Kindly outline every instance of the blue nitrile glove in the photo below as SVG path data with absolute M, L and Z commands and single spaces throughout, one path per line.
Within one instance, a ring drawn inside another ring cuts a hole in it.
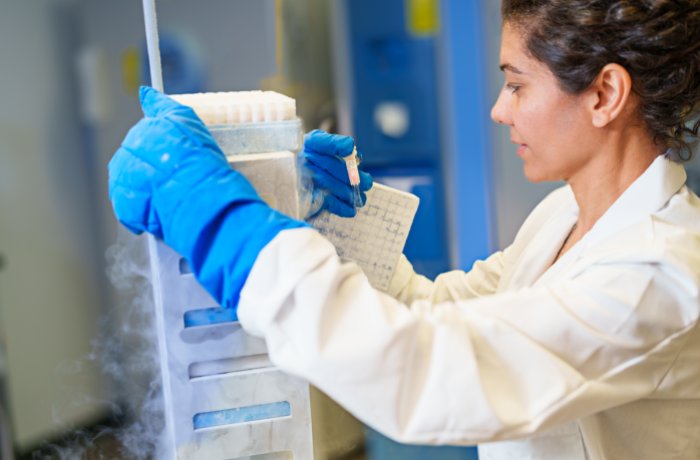
M 352 138 L 346 136 L 330 134 L 320 130 L 314 130 L 306 135 L 303 150 L 299 155 L 302 176 L 309 176 L 311 184 L 311 206 L 307 218 L 312 217 L 324 209 L 343 217 L 353 217 L 356 213 L 352 188 L 349 179 L 346 165 L 343 158 L 353 153 L 354 143 Z M 365 192 L 371 188 L 373 183 L 371 176 L 367 173 L 360 171 L 360 182 L 359 187 L 363 206 L 366 201 Z M 359 151 L 357 155 L 361 158 Z
M 281 230 L 307 226 L 276 211 L 262 201 L 245 177 L 232 169 L 207 129 L 191 108 L 182 105 L 148 86 L 140 89 L 141 103 L 145 117 L 131 129 L 109 164 L 109 193 L 117 219 L 134 233 L 149 232 L 160 238 L 186 258 L 198 280 L 223 307 L 236 307 L 241 289 L 259 253 Z

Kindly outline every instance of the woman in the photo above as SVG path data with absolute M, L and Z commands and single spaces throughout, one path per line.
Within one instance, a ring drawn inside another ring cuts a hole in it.
M 110 193 L 117 217 L 135 232 L 151 231 L 188 258 L 200 282 L 225 306 L 236 308 L 244 329 L 266 339 L 273 363 L 311 381 L 366 423 L 400 442 L 480 444 L 480 458 L 700 459 L 700 200 L 685 187 L 685 171 L 672 160 L 688 156 L 687 139 L 699 131 L 685 127 L 694 117 L 700 100 L 700 2 L 693 0 L 504 0 L 501 63 L 506 83 L 491 113 L 495 121 L 509 126 L 528 180 L 565 180 L 568 184 L 544 199 L 526 220 L 511 246 L 474 265 L 470 272 L 452 271 L 431 281 L 414 273 L 408 261 L 402 260 L 388 293 L 375 291 L 355 265 L 341 263 L 330 243 L 307 226 L 268 209 L 242 177 L 231 170 L 195 114 L 152 90 L 141 91 L 146 118 L 133 128 L 110 165 Z M 348 155 L 353 146 L 350 139 L 316 132 L 307 139 L 304 155 L 316 158 Z

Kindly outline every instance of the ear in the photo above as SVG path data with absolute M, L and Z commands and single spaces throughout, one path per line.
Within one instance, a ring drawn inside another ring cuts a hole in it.
M 601 71 L 589 89 L 592 102 L 590 106 L 593 125 L 596 127 L 604 127 L 620 116 L 629 104 L 632 87 L 632 80 L 627 70 L 622 66 L 618 64 L 607 64 Z

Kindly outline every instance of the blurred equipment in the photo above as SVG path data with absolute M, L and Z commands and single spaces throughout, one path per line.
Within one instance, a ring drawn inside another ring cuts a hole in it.
M 12 440 L 9 429 L 10 427 L 10 423 L 8 418 L 4 410 L 4 402 L 0 402 L 0 458 L 10 460 L 14 459 L 13 452 L 12 444 Z
M 5 376 L 6 372 L 5 341 L 2 328 L 3 324 L 1 314 L 0 317 L 0 459 L 14 460 L 12 438 L 10 432 L 10 422 L 6 407 L 8 408 L 6 394 L 6 380 Z M 0 253 L 0 272 L 2 271 L 4 263 L 4 258 Z
M 105 189 L 92 186 L 97 175 L 92 156 L 84 149 L 90 142 L 79 121 L 79 91 L 73 66 L 81 41 L 80 26 L 76 13 L 79 2 L 11 2 L 4 5 L 0 18 L 1 58 L 4 65 L 2 99 L 6 101 L 0 111 L 0 215 L 7 216 L 0 227 L 0 250 L 8 262 L 0 277 L 0 312 L 5 350 L 5 409 L 17 455 L 24 456 L 44 442 L 57 441 L 76 428 L 102 422 L 110 415 L 109 388 L 98 366 L 89 360 L 100 317 L 106 306 L 104 249 L 100 244 L 101 223 L 96 216 L 96 197 L 103 197 Z M 17 99 L 23 93 L 23 103 Z
M 334 118 L 333 93 L 330 55 L 329 18 L 329 0 L 274 0 L 275 72 L 259 81 L 261 89 L 272 90 L 284 93 L 298 101 L 297 112 L 304 123 L 306 131 L 316 128 L 332 131 L 335 122 Z

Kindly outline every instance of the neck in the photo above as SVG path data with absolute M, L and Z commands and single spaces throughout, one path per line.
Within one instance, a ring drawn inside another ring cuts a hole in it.
M 576 233 L 581 236 L 590 230 L 597 221 L 624 192 L 650 165 L 663 150 L 660 146 L 654 144 L 647 134 L 640 130 L 626 135 L 609 136 L 607 142 L 601 143 L 600 147 L 583 168 L 567 180 L 572 189 L 579 208 L 579 215 L 576 227 Z

